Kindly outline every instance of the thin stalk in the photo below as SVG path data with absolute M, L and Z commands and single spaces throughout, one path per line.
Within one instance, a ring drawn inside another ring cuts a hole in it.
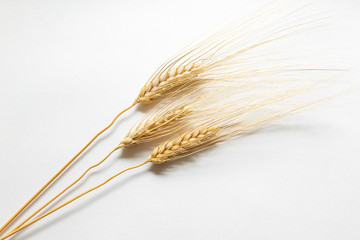
M 47 216 L 67 205 L 85 195 L 95 190 L 109 182 L 121 174 L 129 170 L 137 168 L 146 164 L 150 161 L 147 160 L 142 163 L 138 165 L 131 167 L 128 168 L 119 172 L 100 184 L 80 194 L 75 197 L 56 207 L 42 215 L 31 221 L 23 225 L 22 226 L 11 231 L 4 236 L 0 238 L 0 240 L 3 240 L 9 237 L 23 229 L 38 221 Z
M 43 205 L 28 217 L 18 225 L 13 229 L 15 229 L 19 228 L 27 222 L 37 214 L 51 203 L 53 202 L 59 197 L 72 187 L 78 182 L 92 169 L 96 167 L 97 167 L 103 163 L 116 151 L 123 147 L 120 145 L 115 148 L 105 157 L 102 160 L 95 164 L 91 166 L 83 172 L 81 176 L 79 177 L 73 182 L 65 188 L 55 196 Z
M 25 210 L 27 208 L 35 201 L 35 199 L 39 197 L 48 186 L 52 183 L 79 157 L 80 153 L 81 154 L 103 133 L 111 127 L 115 122 L 122 114 L 136 105 L 135 101 L 132 105 L 122 111 L 113 119 L 111 123 L 102 130 L 95 135 L 74 157 L 61 168 L 58 172 L 35 193 L 15 214 L 2 226 L 0 230 L 0 234 L 19 217 Z

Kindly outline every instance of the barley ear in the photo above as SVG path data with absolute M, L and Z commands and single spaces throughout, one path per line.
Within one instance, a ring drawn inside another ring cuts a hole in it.
M 187 105 L 180 105 L 180 106 L 170 109 L 166 111 L 161 111 L 156 114 L 152 117 L 144 120 L 135 126 L 129 131 L 121 142 L 119 146 L 125 147 L 142 142 L 147 141 L 153 140 L 157 138 L 168 134 L 172 131 L 174 127 L 177 128 L 181 127 L 181 123 L 180 120 L 189 115 L 193 110 L 191 106 Z
M 173 139 L 164 142 L 154 149 L 150 156 L 146 160 L 155 164 L 159 164 L 182 157 L 182 156 L 191 154 L 191 151 L 201 146 L 204 146 L 216 137 L 216 134 L 219 129 L 219 126 L 208 126 L 204 127 L 200 127 L 195 130 L 189 131 Z
M 140 92 L 135 101 L 138 103 L 149 103 L 158 97 L 159 97 L 172 88 L 183 85 L 184 84 L 189 83 L 194 80 L 198 80 L 198 76 L 203 70 L 203 66 L 202 62 L 191 62 L 193 63 L 184 64 L 172 69 L 168 68 L 152 77 L 141 89 Z

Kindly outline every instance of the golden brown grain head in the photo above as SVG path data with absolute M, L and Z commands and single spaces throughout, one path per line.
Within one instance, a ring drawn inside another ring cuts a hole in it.
M 185 86 L 195 82 L 200 83 L 212 81 L 221 81 L 231 79 L 241 80 L 250 75 L 288 71 L 290 67 L 297 66 L 297 58 L 295 52 L 307 52 L 299 50 L 300 43 L 288 42 L 284 41 L 294 35 L 302 32 L 317 24 L 316 19 L 308 18 L 309 21 L 303 22 L 303 12 L 292 4 L 290 9 L 286 11 L 289 6 L 266 8 L 262 8 L 248 19 L 241 20 L 237 20 L 211 33 L 187 47 L 161 65 L 149 79 L 147 83 L 141 88 L 140 92 L 136 98 L 135 103 L 149 103 L 158 98 L 167 95 L 175 87 Z M 288 17 L 291 12 L 291 18 Z M 320 64 L 321 60 L 316 62 Z M 288 53 L 290 53 L 291 60 Z
M 202 62 L 192 62 L 187 64 L 183 64 L 175 68 L 166 69 L 152 77 L 141 89 L 139 94 L 136 99 L 136 102 L 141 103 L 149 103 L 171 89 L 194 81 L 199 80 L 198 75 L 203 71 Z
M 120 144 L 122 146 L 128 146 L 142 142 L 152 140 L 165 135 L 177 128 L 177 126 L 182 119 L 190 114 L 193 110 L 191 106 L 187 105 L 181 105 L 174 108 L 169 109 L 165 111 L 161 111 L 157 112 L 154 116 L 150 118 L 146 118 L 130 130 Z
M 188 131 L 176 138 L 164 142 L 154 149 L 151 155 L 146 160 L 155 164 L 159 164 L 182 157 L 193 150 L 208 143 L 215 138 L 216 138 L 216 134 L 219 129 L 219 126 L 204 126 L 194 130 Z

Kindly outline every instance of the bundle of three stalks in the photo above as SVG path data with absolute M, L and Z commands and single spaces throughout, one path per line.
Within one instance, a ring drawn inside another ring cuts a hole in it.
M 0 231 L 4 230 L 8 226 L 66 169 L 74 162 L 77 158 L 95 139 L 112 126 L 120 115 L 139 103 L 149 103 L 158 98 L 169 96 L 160 103 L 153 113 L 149 115 L 131 129 L 117 147 L 98 163 L 88 168 L 80 177 L 1 239 L 4 239 L 90 192 L 102 186 L 122 173 L 150 162 L 156 164 L 162 163 L 192 154 L 207 148 L 215 144 L 250 131 L 270 121 L 284 116 L 311 104 L 310 102 L 275 110 L 267 108 L 307 91 L 308 87 L 301 87 L 308 79 L 302 79 L 301 83 L 291 74 L 284 77 L 283 72 L 298 71 L 323 68 L 294 68 L 292 64 L 267 65 L 269 61 L 261 58 L 267 54 L 256 51 L 277 40 L 285 38 L 304 29 L 308 24 L 294 25 L 290 27 L 282 27 L 276 31 L 265 29 L 275 23 L 281 21 L 282 17 L 276 17 L 274 21 L 268 21 L 264 24 L 257 24 L 271 15 L 277 13 L 274 9 L 264 11 L 240 25 L 237 23 L 231 24 L 193 47 L 187 48 L 176 57 L 166 62 L 151 76 L 149 80 L 141 89 L 133 104 L 128 108 L 119 113 L 108 126 L 101 131 L 52 178 L 6 223 Z M 154 149 L 151 155 L 143 163 L 120 172 L 97 186 L 75 197 L 29 222 L 28 221 L 50 203 L 85 176 L 87 172 L 103 163 L 112 153 L 121 148 L 167 136 L 174 132 L 180 132 L 179 135 L 167 140 Z M 261 29 L 266 30 L 256 38 L 252 37 L 247 39 L 242 36 L 256 33 Z M 176 86 L 181 88 L 178 92 L 168 95 Z M 234 100 L 231 96 L 242 96 Z M 222 102 L 218 99 L 228 99 Z M 181 97 L 176 93 L 183 93 Z

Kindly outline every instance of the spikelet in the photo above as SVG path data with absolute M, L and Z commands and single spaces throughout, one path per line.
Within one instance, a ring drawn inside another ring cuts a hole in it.
M 297 14 L 303 15 L 298 6 L 293 6 L 285 10 L 284 5 L 283 8 L 279 7 L 261 9 L 253 16 L 244 20 L 237 20 L 219 30 L 205 39 L 186 48 L 160 66 L 141 89 L 134 103 L 149 103 L 158 98 L 165 96 L 169 93 L 176 87 L 180 87 L 188 86 L 195 87 L 194 83 L 202 84 L 211 81 L 225 81 L 229 79 L 246 80 L 245 78 L 250 75 L 283 71 L 296 70 L 310 70 L 309 66 L 300 67 L 292 61 L 296 61 L 295 53 L 290 62 L 288 53 L 295 49 L 299 51 L 299 46 L 292 48 L 280 47 L 280 52 L 268 45 L 309 29 L 317 24 L 317 19 L 311 18 L 304 23 Z M 319 66 L 311 65 L 311 69 L 323 69 Z M 278 60 L 283 59 L 287 57 L 285 63 Z M 285 57 L 281 53 L 286 53 Z
M 146 83 L 141 89 L 139 94 L 137 97 L 136 102 L 141 103 L 148 103 L 152 101 L 159 96 L 170 89 L 190 82 L 198 80 L 198 76 L 204 69 L 202 66 L 201 62 L 194 62 L 196 63 L 191 63 L 184 65 L 178 66 L 177 68 L 173 69 L 170 68 Z
M 155 139 L 156 136 L 163 135 L 167 132 L 172 130 L 171 128 L 181 119 L 188 115 L 193 111 L 191 106 L 182 105 L 175 108 L 167 110 L 161 114 L 157 113 L 153 118 L 146 119 L 131 129 L 120 143 L 119 147 L 125 147 L 145 141 L 151 139 Z
M 156 164 L 160 164 L 173 159 L 178 158 L 183 154 L 188 152 L 195 148 L 207 143 L 207 142 L 215 137 L 217 132 L 220 129 L 216 126 L 204 126 L 188 132 L 183 134 L 178 137 L 168 141 L 166 141 L 154 149 L 150 156 L 147 159 L 148 162 L 151 162 Z

